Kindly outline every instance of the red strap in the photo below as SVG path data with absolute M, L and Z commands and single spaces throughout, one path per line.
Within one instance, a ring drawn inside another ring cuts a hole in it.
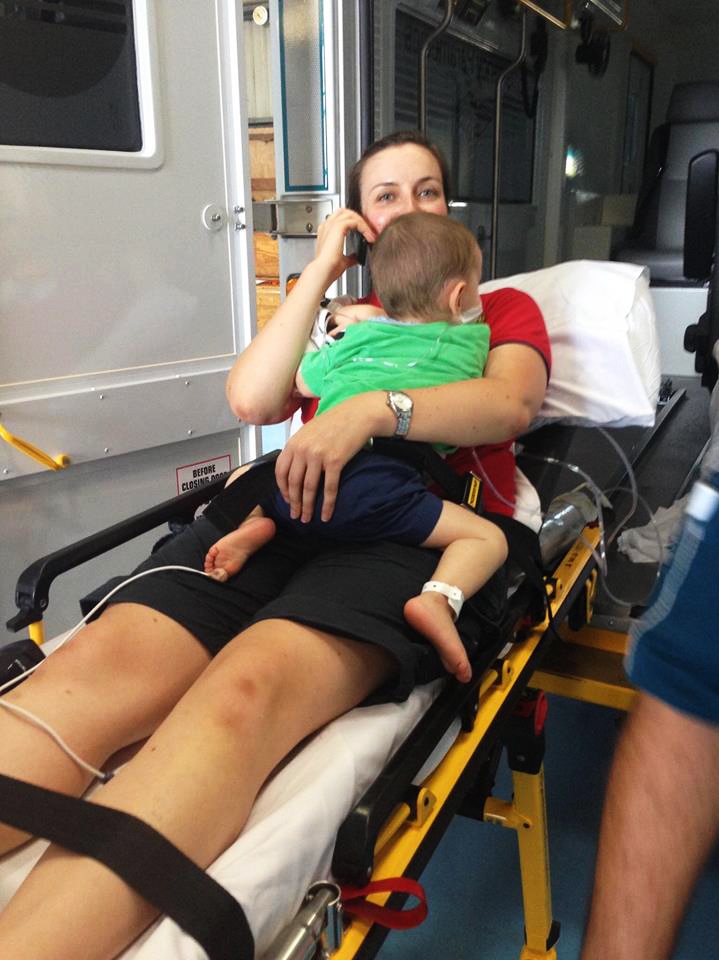
M 402 877 L 373 881 L 361 888 L 346 886 L 342 887 L 342 903 L 346 913 L 391 929 L 409 929 L 417 926 L 424 921 L 428 912 L 426 895 L 422 887 L 417 881 Z M 372 893 L 393 892 L 405 893 L 414 896 L 419 902 L 416 906 L 408 910 L 393 909 L 368 902 L 365 898 Z

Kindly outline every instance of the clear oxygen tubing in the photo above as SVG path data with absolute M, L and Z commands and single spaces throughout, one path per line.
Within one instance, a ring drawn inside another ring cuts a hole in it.
M 590 475 L 575 464 L 545 455 L 525 453 L 525 457 L 564 468 L 580 476 L 589 488 L 594 500 L 597 511 L 597 519 L 600 530 L 600 548 L 601 556 L 605 556 L 604 543 L 604 522 L 602 506 L 603 494 Z M 499 492 L 487 474 L 474 448 L 472 454 L 474 462 L 481 476 L 498 499 L 513 510 L 515 505 Z M 540 513 L 542 521 L 546 518 L 546 513 Z M 603 561 L 599 566 L 602 570 L 605 565 Z
M 665 558 L 665 554 L 660 532 L 647 502 L 641 495 L 637 494 L 638 502 L 645 510 L 656 539 L 658 548 L 658 557 L 654 580 L 659 579 Z M 618 597 L 609 590 L 604 580 L 602 586 L 604 591 L 611 600 L 619 605 L 626 606 L 645 605 L 651 593 L 651 588 L 645 597 L 638 599 L 625 599 Z M 618 492 L 632 492 L 631 488 L 620 486 L 608 489 L 607 493 Z M 612 543 L 619 531 L 618 529 L 612 537 Z M 582 541 L 591 549 L 590 545 L 582 537 Z
M 609 537 L 608 544 L 611 545 L 625 525 L 635 514 L 639 500 L 639 496 L 635 473 L 626 455 L 617 442 L 603 427 L 597 427 L 598 431 L 613 448 L 617 454 L 625 469 L 629 480 L 629 487 L 632 497 L 631 507 L 626 515 L 616 526 L 613 534 Z
M 630 482 L 630 486 L 612 488 L 607 491 L 601 491 L 590 475 L 575 464 L 545 455 L 525 453 L 528 458 L 564 468 L 578 475 L 586 482 L 595 504 L 600 534 L 599 549 L 594 548 L 582 536 L 582 541 L 592 554 L 596 562 L 601 576 L 603 590 L 612 601 L 621 605 L 633 605 L 641 601 L 630 601 L 616 597 L 606 585 L 607 569 L 607 558 L 606 549 L 613 541 L 636 511 L 639 502 L 646 510 L 656 534 L 661 558 L 662 552 L 660 536 L 648 506 L 638 492 L 636 480 L 631 464 L 619 445 L 603 428 L 596 427 L 614 449 L 625 468 Z M 606 493 L 625 490 L 630 493 L 632 498 L 631 506 L 607 542 L 602 504 Z M 474 462 L 479 474 L 500 501 L 513 509 L 515 505 L 499 492 L 487 474 L 474 448 L 472 454 Z M 542 521 L 546 519 L 546 513 L 541 513 Z M 661 561 L 657 568 L 657 577 L 661 568 Z
M 113 778 L 115 771 L 101 771 L 85 761 L 75 752 L 51 726 L 31 712 L 15 704 L 8 702 L 0 697 L 0 706 L 32 723 L 49 735 L 60 748 L 80 767 L 104 783 Z M 57 651 L 74 637 L 80 630 L 114 594 L 131 582 L 148 575 L 170 570 L 183 571 L 209 577 L 204 571 L 180 565 L 167 565 L 139 572 L 117 585 L 102 598 L 65 636 L 53 652 Z M 0 694 L 34 672 L 44 664 L 44 659 L 20 675 L 0 686 Z
M 629 481 L 629 487 L 619 486 L 605 490 L 605 494 L 615 492 L 628 492 L 631 496 L 631 504 L 627 513 L 616 525 L 614 531 L 607 540 L 607 545 L 611 545 L 626 525 L 634 516 L 639 504 L 644 508 L 657 541 L 659 560 L 656 567 L 655 579 L 659 577 L 664 560 L 664 552 L 660 534 L 650 508 L 644 499 L 639 493 L 635 474 L 626 455 L 617 442 L 604 428 L 598 427 L 599 432 L 614 449 L 625 468 Z M 632 606 L 638 602 L 645 603 L 649 596 L 645 597 L 640 601 L 620 599 L 610 591 L 607 585 L 605 571 L 602 586 L 609 599 L 620 605 Z

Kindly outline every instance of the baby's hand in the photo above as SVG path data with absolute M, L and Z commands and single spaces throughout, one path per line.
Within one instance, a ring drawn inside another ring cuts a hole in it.
M 343 333 L 350 325 L 371 319 L 384 316 L 383 311 L 375 306 L 367 304 L 338 305 L 333 311 L 333 301 L 329 306 L 330 315 L 327 325 L 328 336 L 336 337 Z

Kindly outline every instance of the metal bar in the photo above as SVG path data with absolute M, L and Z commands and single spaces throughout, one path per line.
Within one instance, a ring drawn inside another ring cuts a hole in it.
M 449 28 L 454 10 L 454 0 L 445 0 L 446 5 L 445 12 L 442 22 L 430 35 L 425 42 L 420 52 L 419 75 L 419 96 L 418 100 L 419 106 L 418 126 L 420 131 L 425 134 L 427 129 L 427 84 L 426 80 L 427 68 L 427 54 L 432 43 Z
M 337 885 L 330 882 L 319 882 L 310 888 L 305 903 L 288 928 L 279 935 L 265 955 L 270 960 L 311 960 L 318 955 L 328 956 L 339 948 L 342 940 L 340 889 Z
M 369 69 L 359 69 L 360 118 L 360 138 L 359 151 L 360 155 L 374 141 L 373 105 L 375 101 L 374 71 L 372 66 L 374 62 L 374 6 L 371 0 L 360 0 L 358 22 L 359 64 L 370 65 Z
M 564 20 L 560 19 L 541 6 L 542 5 L 532 0 L 518 0 L 522 5 L 528 8 L 555 26 L 561 29 L 566 29 L 571 25 L 572 15 L 572 4 L 571 0 L 565 0 L 564 9 Z
M 502 90 L 505 79 L 525 60 L 527 49 L 527 10 L 523 8 L 521 14 L 521 38 L 520 51 L 517 58 L 501 73 L 497 81 L 495 92 L 494 154 L 493 159 L 493 178 L 491 228 L 490 263 L 490 279 L 494 279 L 496 275 L 496 264 L 498 249 L 498 229 L 500 162 L 501 154 L 501 118 Z

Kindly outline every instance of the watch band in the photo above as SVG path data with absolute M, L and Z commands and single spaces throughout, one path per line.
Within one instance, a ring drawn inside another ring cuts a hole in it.
M 428 581 L 423 586 L 421 592 L 437 592 L 443 595 L 447 598 L 448 603 L 454 614 L 455 621 L 460 613 L 465 599 L 462 591 L 457 587 L 441 581 Z
M 409 431 L 413 409 L 413 403 L 411 398 L 406 394 L 401 391 L 388 391 L 387 396 L 387 405 L 389 406 L 396 418 L 396 427 L 393 436 L 394 439 L 404 439 L 407 435 Z

